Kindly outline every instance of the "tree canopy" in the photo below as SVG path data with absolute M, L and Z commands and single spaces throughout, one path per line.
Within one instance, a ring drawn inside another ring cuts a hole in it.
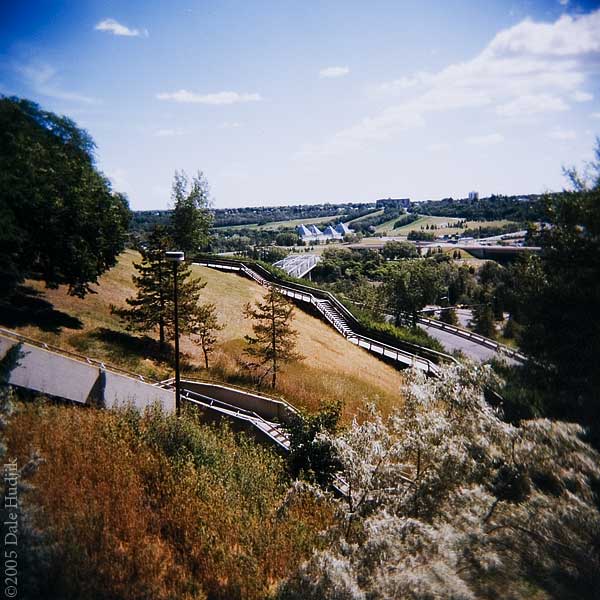
M 210 203 L 210 193 L 207 180 L 201 171 L 190 180 L 184 171 L 175 173 L 172 190 L 172 198 L 174 202 L 174 208 L 171 218 L 172 236 L 176 248 L 186 253 L 194 253 L 206 248 L 209 242 L 209 229 L 212 223 L 212 216 L 208 210 Z
M 69 285 L 69 293 L 81 297 L 90 291 L 90 284 L 97 282 L 98 277 L 116 263 L 116 257 L 123 249 L 130 216 L 127 199 L 122 195 L 112 191 L 110 182 L 96 167 L 93 153 L 95 146 L 91 137 L 68 118 L 44 110 L 29 100 L 0 96 L 0 243 L 0 290 L 10 293 L 20 281 L 28 277 L 40 278 L 51 288 L 63 284 Z

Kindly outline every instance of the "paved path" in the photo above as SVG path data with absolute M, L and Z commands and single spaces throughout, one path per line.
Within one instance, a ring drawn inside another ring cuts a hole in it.
M 498 356 L 496 351 L 492 349 L 453 334 L 448 332 L 443 331 L 437 328 L 419 324 L 419 327 L 426 331 L 432 337 L 440 342 L 449 353 L 459 349 L 464 355 L 473 360 L 483 362 Z

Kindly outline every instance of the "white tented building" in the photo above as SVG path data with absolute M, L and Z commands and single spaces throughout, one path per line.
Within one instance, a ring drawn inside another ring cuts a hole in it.
M 306 242 L 325 242 L 329 240 L 341 240 L 347 234 L 352 232 L 345 224 L 341 223 L 335 227 L 329 226 L 323 231 L 319 230 L 319 228 L 312 224 L 306 225 L 302 224 L 297 227 L 297 232 L 300 238 Z

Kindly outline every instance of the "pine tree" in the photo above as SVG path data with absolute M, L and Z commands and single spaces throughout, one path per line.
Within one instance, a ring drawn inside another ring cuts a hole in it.
M 224 324 L 219 323 L 216 312 L 216 305 L 212 303 L 205 303 L 207 304 L 198 305 L 192 315 L 192 322 L 190 328 L 190 333 L 194 336 L 193 341 L 201 347 L 204 355 L 206 369 L 209 369 L 209 356 L 214 350 L 215 345 L 217 341 L 216 332 L 224 329 Z
M 174 205 L 171 222 L 174 244 L 178 250 L 183 251 L 187 254 L 192 254 L 207 247 L 209 242 L 209 229 L 212 222 L 212 216 L 209 212 L 210 194 L 208 183 L 202 172 L 198 172 L 197 176 L 189 180 L 184 171 L 175 173 L 172 190 L 172 198 Z
M 244 309 L 245 316 L 253 320 L 253 328 L 254 336 L 245 336 L 247 346 L 245 353 L 249 356 L 257 360 L 249 365 L 254 370 L 262 373 L 258 377 L 260 382 L 270 374 L 271 378 L 271 387 L 275 389 L 277 376 L 283 363 L 294 361 L 303 358 L 295 351 L 297 332 L 290 326 L 294 313 L 293 306 L 283 295 L 273 288 L 269 288 L 262 302 L 257 302 L 254 309 L 249 302 Z
M 151 331 L 158 327 L 159 333 L 159 345 L 161 353 L 165 351 L 165 341 L 174 337 L 173 272 L 171 264 L 166 261 L 164 253 L 171 247 L 172 243 L 164 227 L 156 226 L 152 231 L 145 245 L 141 247 L 142 261 L 133 265 L 139 274 L 132 277 L 137 289 L 137 296 L 125 300 L 130 308 L 119 308 L 112 306 L 111 311 L 127 323 L 128 330 Z M 188 281 L 192 270 L 183 263 L 178 268 L 178 292 L 179 328 L 181 333 L 189 332 L 192 315 L 198 304 L 200 292 L 207 285 L 199 279 Z

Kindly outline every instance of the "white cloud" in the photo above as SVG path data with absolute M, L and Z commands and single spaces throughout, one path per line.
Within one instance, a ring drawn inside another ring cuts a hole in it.
M 241 127 L 241 123 L 237 122 L 229 122 L 227 121 L 222 123 L 220 127 L 223 129 L 234 129 L 239 128 Z
M 572 99 L 576 102 L 582 103 L 583 102 L 587 102 L 593 100 L 594 96 L 590 93 L 578 90 L 572 95 Z
M 570 1 L 571 0 L 559 0 L 559 4 L 563 6 L 568 6 Z
M 319 78 L 337 78 L 342 77 L 348 75 L 350 71 L 349 67 L 345 66 L 336 66 L 324 68 L 319 71 Z
M 440 152 L 446 150 L 450 148 L 450 144 L 443 142 L 439 142 L 441 143 L 435 143 L 431 144 L 428 146 L 428 150 L 432 152 Z
M 30 63 L 26 64 L 16 65 L 15 69 L 22 77 L 35 93 L 41 95 L 60 100 L 90 104 L 98 103 L 97 99 L 75 92 L 68 91 L 61 87 L 57 71 L 51 66 L 47 64 Z
M 546 94 L 538 94 L 536 95 L 526 95 L 515 99 L 505 104 L 499 105 L 496 109 L 497 114 L 507 117 L 527 116 L 547 112 L 551 112 L 564 111 L 570 108 L 562 98 Z
M 374 89 L 381 95 L 402 98 L 401 102 L 389 107 L 380 113 L 368 117 L 348 129 L 337 132 L 330 140 L 320 144 L 306 147 L 301 154 L 317 156 L 336 150 L 341 151 L 374 141 L 387 139 L 410 126 L 423 125 L 429 113 L 444 112 L 466 109 L 490 111 L 508 118 L 521 118 L 539 113 L 565 111 L 569 109 L 569 102 L 586 97 L 580 90 L 588 75 L 600 62 L 600 10 L 591 13 L 572 17 L 565 15 L 553 22 L 537 22 L 527 19 L 498 33 L 482 51 L 472 59 L 450 65 L 436 73 L 420 72 L 380 84 Z
M 591 118 L 596 119 L 600 119 L 600 112 L 595 112 L 590 114 Z
M 158 137 L 172 137 L 184 135 L 185 133 L 183 130 L 179 129 L 160 129 L 156 131 L 155 130 L 154 135 Z
M 115 19 L 110 18 L 99 22 L 95 25 L 94 29 L 100 31 L 110 33 L 117 36 L 136 37 L 142 36 L 147 37 L 149 35 L 147 30 L 131 29 L 115 20 Z
M 491 133 L 491 134 L 479 136 L 474 136 L 466 138 L 466 142 L 472 145 L 477 145 L 484 146 L 495 145 L 504 142 L 504 136 L 499 133 Z
M 201 95 L 182 89 L 178 91 L 170 93 L 159 93 L 156 97 L 160 100 L 165 100 L 174 101 L 180 103 L 195 103 L 213 105 L 226 105 L 238 103 L 253 102 L 262 100 L 260 94 L 256 93 L 242 93 L 227 91 L 204 95 Z
M 563 141 L 576 139 L 577 136 L 575 131 L 571 130 L 566 130 L 556 129 L 551 132 L 548 135 L 550 138 Z

